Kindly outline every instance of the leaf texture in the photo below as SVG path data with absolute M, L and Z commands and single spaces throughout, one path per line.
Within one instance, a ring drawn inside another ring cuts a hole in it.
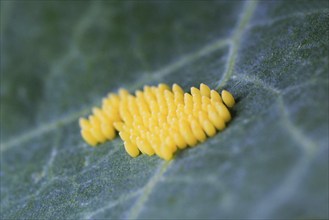
M 29 218 L 33 219 L 162 218 L 328 218 L 328 89 L 329 2 L 324 0 L 312 1 L 184 1 L 114 2 L 92 1 L 41 2 L 1 1 L 1 219 Z M 119 138 L 95 148 L 88 147 L 80 137 L 77 119 L 89 113 L 92 105 L 99 105 L 102 97 L 123 87 L 133 91 L 147 84 L 161 83 L 179 83 L 186 90 L 203 82 L 213 88 L 230 90 L 237 100 L 232 121 L 225 130 L 196 147 L 178 153 L 173 161 L 166 162 L 156 157 L 140 156 L 133 159 L 126 154 Z

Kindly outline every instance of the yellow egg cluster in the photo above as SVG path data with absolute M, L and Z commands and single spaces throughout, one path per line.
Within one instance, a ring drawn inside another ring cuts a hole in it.
M 88 144 L 94 146 L 107 140 L 112 140 L 115 136 L 117 130 L 124 143 L 125 149 L 130 156 L 134 157 L 138 156 L 141 152 L 150 156 L 156 154 L 163 159 L 170 160 L 177 149 L 183 149 L 188 146 L 193 147 L 199 142 L 203 142 L 208 137 L 215 135 L 217 130 L 223 130 L 231 119 L 231 115 L 227 107 L 232 108 L 236 102 L 229 91 L 223 90 L 221 95 L 216 91 L 211 89 L 205 84 L 200 84 L 200 89 L 193 87 L 191 89 L 191 93 L 185 93 L 179 85 L 175 84 L 172 86 L 172 90 L 165 84 L 159 84 L 157 87 L 153 86 L 144 86 L 143 91 L 136 90 L 135 95 L 130 94 L 127 90 L 120 89 L 118 95 L 110 93 L 107 97 L 103 99 L 102 108 L 93 108 L 93 114 L 88 119 L 80 118 L 81 135 Z

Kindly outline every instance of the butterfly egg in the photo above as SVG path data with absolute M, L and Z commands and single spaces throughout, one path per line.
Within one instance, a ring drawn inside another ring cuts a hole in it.
M 111 108 L 113 107 L 111 101 L 107 98 L 103 98 L 102 101 L 102 109 L 106 109 Z
M 169 113 L 168 112 L 167 104 L 164 97 L 164 92 L 158 89 L 157 91 L 156 89 L 156 95 L 158 103 L 160 110 L 161 113 L 165 114 Z
M 141 133 L 142 132 L 138 129 L 141 125 L 138 124 L 134 121 L 132 125 L 131 124 L 131 128 L 135 131 L 134 133 L 138 136 L 142 136 Z
M 143 123 L 145 124 L 144 117 L 149 117 L 151 114 L 148 108 L 145 104 L 141 103 L 137 103 L 139 109 L 140 115 L 143 119 Z
M 222 100 L 218 92 L 214 90 L 211 90 L 210 95 L 212 104 L 213 103 L 218 102 L 222 102 Z
M 165 115 L 160 112 L 157 114 L 158 122 L 158 124 L 162 126 L 164 124 L 167 122 L 167 119 Z
M 174 96 L 170 91 L 166 90 L 165 89 L 164 96 L 167 104 L 168 110 L 168 111 L 167 115 L 171 117 L 175 117 L 176 105 L 174 101 Z
M 102 101 L 102 107 L 101 107 L 104 112 L 105 112 L 109 109 L 113 108 L 113 107 L 109 99 L 103 98 Z
M 119 112 L 119 108 L 115 107 L 116 108 L 112 108 L 110 109 L 104 110 L 105 113 L 113 122 L 122 121 L 122 119 Z
M 161 142 L 162 143 L 165 141 L 166 137 L 166 133 L 162 126 L 159 128 L 159 132 L 158 135 Z
M 134 144 L 130 141 L 124 141 L 124 146 L 127 153 L 132 157 L 137 157 L 140 153 L 140 152 L 136 144 Z
M 79 121 L 80 128 L 83 130 L 89 130 L 91 127 L 91 125 L 89 121 L 88 120 L 84 118 L 80 118 Z
M 151 87 L 148 86 L 144 86 L 144 97 L 148 105 L 150 106 L 151 101 L 156 101 L 156 98 L 153 93 Z
M 128 105 L 129 101 L 128 103 L 128 97 L 130 96 L 125 97 L 125 98 L 121 100 L 119 107 L 119 111 L 121 116 L 121 111 L 125 110 L 123 111 L 129 111 L 129 107 L 128 109 L 129 103 Z
M 173 129 L 172 132 L 173 130 L 172 137 L 173 135 L 173 139 L 176 145 L 179 149 L 185 149 L 187 147 L 187 143 L 186 143 L 184 138 L 180 132 L 178 131 L 180 130 Z
M 127 129 L 125 124 L 122 122 L 114 122 L 113 125 L 116 130 L 120 132 L 123 131 L 125 131 Z
M 151 115 L 151 111 L 150 113 L 149 108 L 145 103 L 141 102 L 138 102 L 137 104 L 139 111 L 139 112 L 142 117 Z
M 149 122 L 151 115 L 149 113 L 143 112 L 141 116 L 142 118 L 143 123 L 146 128 L 150 128 L 150 123 Z
M 157 129 L 161 127 L 161 124 L 159 124 L 158 114 L 154 114 L 153 116 L 152 114 L 152 120 L 153 120 L 155 124 L 154 129 Z
M 156 101 L 156 98 L 152 91 L 151 87 L 146 87 L 144 92 L 144 96 L 146 101 L 149 106 L 151 102 L 152 101 Z
M 98 142 L 102 143 L 106 141 L 106 138 L 104 134 L 103 133 L 102 134 L 101 127 L 92 127 L 90 130 L 91 133 L 94 138 L 95 136 L 95 138 Z
M 202 104 L 194 103 L 193 106 L 193 113 L 192 113 L 194 117 L 198 118 L 199 112 L 199 111 L 203 111 L 202 106 Z
M 168 124 L 170 127 L 170 129 L 176 129 L 178 126 L 178 121 L 177 117 L 173 117 L 175 118 L 171 118 L 169 123 Z
M 192 93 L 193 104 L 200 105 L 201 107 L 202 101 L 202 97 L 200 93 L 194 93 L 193 95 Z
M 211 104 L 211 102 L 210 98 L 206 96 L 202 96 L 201 99 L 201 103 L 203 104 L 207 104 L 205 105 Z
M 201 94 L 200 90 L 195 87 L 191 87 L 190 92 L 191 90 L 191 95 L 194 96 L 201 96 Z
M 170 88 L 167 84 L 161 83 L 159 84 L 158 85 L 158 89 L 162 91 L 169 90 L 170 90 Z
M 106 123 L 102 123 L 101 126 L 101 130 L 104 136 L 109 140 L 110 140 L 114 139 L 116 135 L 115 130 L 113 126 L 113 124 Z
M 146 139 L 152 146 L 156 153 L 157 153 L 155 149 L 155 145 L 153 145 L 154 139 L 153 135 L 154 136 L 150 131 L 147 131 L 146 134 Z
M 81 130 L 81 135 L 86 142 L 90 145 L 94 147 L 95 146 L 96 146 L 98 142 L 96 138 L 93 136 L 89 130 Z
M 211 103 L 210 99 L 206 96 L 202 96 L 202 105 L 201 106 L 202 110 L 206 112 L 207 111 L 207 107 L 210 103 L 211 105 Z
M 168 108 L 170 104 L 174 104 L 174 95 L 171 91 L 167 90 L 164 91 L 164 96 L 168 106 Z
M 163 141 L 165 137 L 163 137 L 163 130 L 162 126 L 156 126 L 158 127 L 154 128 L 154 132 L 158 137 L 161 142 Z
M 199 142 L 203 142 L 206 138 L 206 135 L 202 128 L 202 127 L 199 122 L 199 121 L 194 118 L 194 117 L 190 117 L 192 118 L 189 118 L 189 122 L 190 122 L 191 129 L 195 137 Z
M 142 91 L 138 90 L 135 91 L 135 96 L 136 96 L 138 100 L 144 100 L 144 93 Z
M 128 90 L 121 88 L 120 88 L 118 93 L 119 93 L 120 100 L 121 99 L 126 99 L 130 94 Z
M 95 117 L 97 117 L 100 121 L 102 123 L 112 123 L 112 122 L 108 116 L 106 115 L 104 111 L 96 107 L 95 106 L 92 110 L 93 113 Z
M 178 92 L 174 93 L 174 101 L 176 105 L 180 104 L 184 104 L 184 95 L 180 93 L 176 93 Z
M 140 115 L 140 113 L 138 109 L 137 102 L 136 104 L 136 99 L 134 97 L 130 96 L 128 99 L 128 107 L 129 111 L 132 116 L 136 115 Z
M 187 93 L 185 93 L 184 96 L 184 110 L 186 114 L 189 114 L 193 112 L 193 99 L 191 95 Z
M 101 130 L 101 127 L 93 127 L 89 130 L 90 132 L 90 134 L 98 141 L 96 142 L 102 143 L 106 141 L 106 137 L 103 134 Z
M 126 123 L 129 127 L 133 122 L 133 118 L 130 113 L 128 109 L 123 107 L 123 108 L 120 109 L 120 113 L 122 120 L 123 118 L 124 123 Z
M 174 140 L 174 139 L 171 134 L 170 126 L 167 124 L 163 126 L 165 127 L 164 128 L 161 135 L 163 135 L 164 139 L 164 141 L 170 149 L 174 152 L 178 151 L 177 150 L 177 146 Z
M 159 140 L 162 140 L 161 133 L 161 128 L 159 126 L 155 126 L 153 129 L 154 134 L 158 137 Z
M 170 123 L 170 121 L 173 119 L 171 118 L 176 118 L 177 117 L 176 113 L 176 109 L 170 109 L 166 118 L 167 118 L 167 122 Z
M 218 113 L 223 119 L 225 123 L 230 121 L 231 119 L 231 115 L 229 111 L 226 106 L 222 103 L 215 103 L 214 107 L 215 107 Z
M 184 93 L 183 89 L 177 84 L 173 84 L 172 89 L 173 92 L 175 93 L 179 93 L 183 95 Z
M 202 96 L 210 97 L 210 88 L 206 85 L 203 83 L 201 83 L 200 86 L 200 92 Z
M 184 92 L 181 87 L 176 84 L 175 83 L 172 87 L 172 90 L 174 94 L 174 100 L 176 105 L 181 104 L 185 103 L 184 102 Z
M 176 132 L 173 133 L 173 138 L 175 142 L 179 149 L 185 149 L 187 147 L 188 143 L 186 142 L 184 137 L 180 130 L 179 125 L 178 123 L 176 127 L 172 130 Z
M 168 129 L 169 125 L 167 124 L 163 125 L 160 129 L 159 133 L 159 137 L 162 142 L 165 142 L 167 138 L 171 139 L 171 135 L 169 134 L 170 132 Z M 176 147 L 169 147 L 172 148 L 174 151 Z
M 151 155 L 157 154 L 156 151 L 155 147 L 149 142 L 147 138 L 146 138 L 144 139 L 143 140 L 143 144 L 146 146 L 143 146 L 149 150 L 149 152 L 151 152 Z
M 147 154 L 147 155 L 149 154 L 145 151 L 144 146 L 142 143 L 142 141 L 141 137 L 140 137 L 136 135 L 135 142 L 138 148 L 143 154 Z
M 157 102 L 157 100 L 156 93 L 158 89 L 156 86 L 151 86 L 151 91 Z
M 131 127 L 130 127 L 124 132 L 127 132 L 129 135 L 129 139 L 130 139 L 132 143 L 136 143 L 136 139 L 137 137 L 135 133 Z
M 148 119 L 149 121 L 148 120 L 149 130 L 153 131 L 151 130 L 154 129 L 157 125 L 158 127 L 158 122 L 157 118 L 153 117 L 151 117 Z
M 188 123 L 185 119 L 180 119 L 179 122 L 179 130 L 183 137 L 185 141 L 188 145 L 192 147 L 193 146 L 197 143 L 197 140 L 194 135 Z
M 124 111 L 128 110 L 128 101 L 126 97 L 125 99 L 124 99 L 120 102 L 119 109 L 120 116 L 121 116 L 121 112 Z
M 174 111 L 171 112 L 170 111 L 166 117 L 166 123 L 170 125 L 174 117 L 175 119 L 176 117 L 176 112 Z
M 149 156 L 155 155 L 154 154 L 155 152 L 154 151 L 150 144 L 142 139 L 141 137 L 137 137 L 136 140 L 137 145 L 140 150 Z
M 143 91 L 144 93 L 147 92 L 152 92 L 151 89 L 151 87 L 146 85 L 143 87 Z
M 162 153 L 161 152 L 161 142 L 157 135 L 153 133 L 148 132 L 147 135 L 148 138 L 147 138 L 149 142 L 153 148 L 155 153 L 159 156 L 161 157 Z
M 146 128 L 142 125 L 138 125 L 135 129 L 137 129 L 139 132 L 139 136 L 144 139 L 146 138 L 146 132 L 147 132 Z
M 208 117 L 210 121 L 216 128 L 216 129 L 221 130 L 223 130 L 225 127 L 225 123 L 223 119 L 217 112 L 214 106 L 210 104 L 208 106 Z
M 146 136 L 147 129 L 144 125 L 140 124 L 139 125 L 138 124 L 136 128 L 140 131 L 140 133 L 141 137 L 145 138 Z
M 179 104 L 177 105 L 176 114 L 178 118 L 180 118 L 184 117 L 185 113 L 184 105 L 183 104 Z
M 128 126 L 126 127 L 131 127 L 133 123 L 133 118 L 129 112 L 128 110 L 124 110 L 126 111 L 122 111 L 123 122 Z
M 167 136 L 172 136 L 169 134 L 173 133 L 171 131 L 171 124 L 167 122 L 165 122 L 161 127 L 163 131 L 164 131 Z
M 192 114 L 188 114 L 190 115 L 186 115 L 185 118 L 189 123 L 190 121 L 191 120 L 195 119 L 198 120 L 198 117 L 196 117 Z
M 100 121 L 97 117 L 93 115 L 89 115 L 89 117 L 88 118 L 91 125 L 91 128 L 96 127 L 100 127 Z
M 150 113 L 152 113 L 151 104 L 153 102 L 157 100 L 153 97 L 154 96 L 148 93 L 145 93 L 144 96 L 145 96 L 146 104 L 147 108 L 148 108 Z
M 213 124 L 210 122 L 206 113 L 202 111 L 200 111 L 199 114 L 199 122 L 202 127 L 202 128 L 209 137 L 214 136 L 216 134 L 216 130 Z
M 146 112 L 149 113 L 150 112 L 148 104 L 145 99 L 144 95 L 141 91 L 137 91 L 139 92 L 136 92 L 136 97 L 137 95 L 136 101 L 140 114 L 144 113 L 142 112 Z
M 235 102 L 235 100 L 231 93 L 225 90 L 221 90 L 223 91 L 221 92 L 223 101 L 227 107 L 232 108 L 234 106 Z
M 154 101 L 151 101 L 150 107 L 152 115 L 157 115 L 157 114 L 159 111 L 159 107 L 157 102 L 153 100 Z
M 193 115 L 193 107 L 184 106 L 184 113 L 183 111 L 184 116 L 183 117 L 185 118 L 189 115 Z
M 136 114 L 136 115 L 133 116 L 133 125 L 136 126 L 140 126 L 144 127 L 144 125 L 143 120 L 141 116 Z
M 121 118 L 119 114 L 119 107 L 120 103 L 118 103 L 118 106 L 114 106 L 109 99 L 103 99 L 102 103 L 102 107 L 101 111 L 103 111 L 108 118 L 112 121 L 121 121 Z
M 169 148 L 167 147 L 165 141 L 161 146 L 160 151 L 161 149 L 161 158 L 165 159 L 166 160 L 171 160 L 173 156 L 173 151 Z
M 119 132 L 119 134 L 120 138 L 124 141 L 130 141 L 130 133 L 123 131 Z
M 113 107 L 117 107 L 115 108 L 119 107 L 120 101 L 120 97 L 118 95 L 111 93 L 108 95 L 108 99 Z
M 120 115 L 119 108 L 115 107 L 116 108 L 104 109 L 103 108 L 104 113 L 109 117 L 111 121 L 116 122 L 122 121 L 122 119 Z
M 173 118 L 171 121 L 170 126 L 171 134 L 173 138 L 173 139 L 178 147 L 178 148 L 183 149 L 187 147 L 187 142 L 186 144 L 185 140 L 181 134 L 179 130 L 179 123 L 177 118 Z
M 131 135 L 133 135 L 137 137 L 140 137 L 141 135 L 139 130 L 131 126 L 130 130 L 129 130 Z

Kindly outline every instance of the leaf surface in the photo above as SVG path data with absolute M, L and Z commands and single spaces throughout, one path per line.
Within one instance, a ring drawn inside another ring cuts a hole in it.
M 1 1 L 1 219 L 36 218 L 42 219 L 95 218 L 323 218 L 328 218 L 328 91 L 329 1 L 313 1 L 215 1 L 206 3 L 201 1 L 109 2 L 96 1 L 86 2 L 35 2 Z M 90 148 L 81 140 L 77 118 L 90 113 L 91 106 L 100 104 L 102 98 L 109 92 L 116 92 L 120 86 L 133 91 L 146 84 L 179 83 L 186 90 L 203 82 L 219 90 L 224 88 L 232 92 L 237 100 L 232 121 L 225 130 L 196 147 L 179 152 L 171 162 L 143 155 L 133 159 L 125 153 L 122 141 L 118 138 L 97 148 Z

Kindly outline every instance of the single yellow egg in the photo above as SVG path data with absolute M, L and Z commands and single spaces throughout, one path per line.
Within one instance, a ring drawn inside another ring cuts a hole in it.
M 223 101 L 227 107 L 232 108 L 234 106 L 235 102 L 235 100 L 232 94 L 229 92 L 225 90 L 223 90 L 221 94 L 222 96 Z
M 210 97 L 210 88 L 206 85 L 202 83 L 200 85 L 200 91 L 202 96 L 205 96 Z

